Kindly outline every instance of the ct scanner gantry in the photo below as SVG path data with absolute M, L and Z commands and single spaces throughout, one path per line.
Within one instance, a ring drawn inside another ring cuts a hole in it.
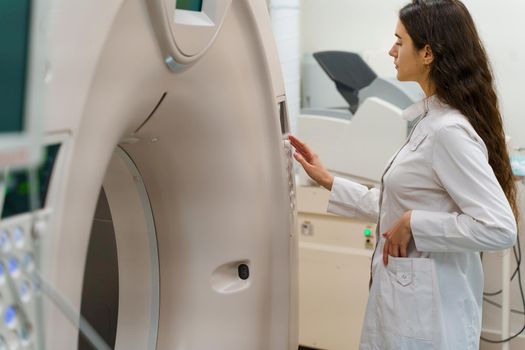
M 205 0 L 201 1 L 165 0 L 53 0 L 33 2 L 23 2 L 32 15 L 32 45 L 30 65 L 41 65 L 43 74 L 32 78 L 29 84 L 41 84 L 44 125 L 41 144 L 45 160 L 36 173 L 41 197 L 37 211 L 19 208 L 2 218 L 1 227 L 11 240 L 16 229 L 31 243 L 22 248 L 35 256 L 36 272 L 24 271 L 12 281 L 28 280 L 32 301 L 27 305 L 14 298 L 6 301 L 18 311 L 12 324 L 0 326 L 0 334 L 11 348 L 64 350 L 93 348 L 93 342 L 116 349 L 235 350 L 272 350 L 297 349 L 295 187 L 292 175 L 286 97 L 267 8 L 264 0 Z M 15 190 L 6 192 L 4 211 L 15 200 L 29 200 Z M 28 181 L 23 169 L 10 173 L 11 181 Z M 89 336 L 79 335 L 79 326 Z

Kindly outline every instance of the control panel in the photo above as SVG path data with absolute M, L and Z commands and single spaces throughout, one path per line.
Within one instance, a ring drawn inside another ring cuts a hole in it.
M 43 147 L 43 161 L 37 169 L 19 169 L 5 172 L 2 178 L 0 191 L 1 195 L 0 246 L 0 350 L 7 349 L 42 349 L 41 328 L 41 299 L 42 293 L 39 272 L 39 245 L 41 236 L 45 234 L 52 209 L 46 205 L 52 175 L 59 155 L 61 143 L 54 143 Z
M 293 166 L 293 148 L 288 138 L 290 132 L 289 127 L 289 119 L 287 113 L 287 108 L 285 100 L 278 102 L 278 110 L 281 133 L 283 140 L 283 144 L 287 165 L 286 163 L 287 168 L 286 168 L 288 176 L 288 187 L 290 199 L 291 210 L 294 214 L 296 207 L 295 188 L 295 184 Z
M 1 316 L 0 329 L 0 349 L 39 349 L 35 341 L 35 326 L 38 322 L 38 318 L 40 290 L 36 270 L 37 262 L 35 242 L 32 227 L 33 215 L 25 214 L 1 222 L 0 227 L 0 309 Z

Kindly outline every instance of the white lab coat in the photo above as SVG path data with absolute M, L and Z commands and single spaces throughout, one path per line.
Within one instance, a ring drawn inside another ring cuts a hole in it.
M 379 237 L 372 265 L 373 278 L 362 331 L 360 350 L 385 350 L 389 349 L 412 350 L 461 350 L 478 349 L 481 325 L 483 274 L 479 251 L 500 250 L 513 246 L 516 238 L 516 222 L 509 204 L 488 162 L 487 150 L 484 143 L 464 116 L 458 111 L 444 104 L 437 97 L 433 96 L 410 107 L 402 113 L 407 120 L 420 120 L 405 144 L 390 161 L 383 176 L 381 189 L 371 189 L 343 178 L 335 178 L 327 211 L 340 215 L 377 221 L 380 233 L 387 231 L 406 211 L 412 210 L 411 227 L 414 240 L 409 247 L 407 258 L 390 258 L 387 267 L 382 261 L 384 239 Z

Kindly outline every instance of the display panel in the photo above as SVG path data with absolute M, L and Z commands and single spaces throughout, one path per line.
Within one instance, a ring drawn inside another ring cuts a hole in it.
M 12 216 L 28 212 L 31 210 L 30 205 L 30 189 L 29 172 L 26 170 L 19 170 L 8 174 L 5 189 L 5 194 L 4 207 L 2 213 L 2 218 L 6 218 Z M 39 168 L 37 173 L 39 201 L 37 210 L 44 207 L 53 170 L 58 154 L 60 148 L 60 144 L 54 144 L 46 147 L 43 156 L 43 162 Z
M 194 11 L 198 12 L 202 11 L 202 5 L 203 1 L 201 0 L 177 0 L 176 3 L 176 8 L 182 10 Z
M 0 0 L 0 104 L 1 108 L 0 117 L 0 134 L 5 133 L 19 133 L 24 131 L 24 109 L 25 97 L 28 54 L 28 48 L 30 28 L 31 0 Z

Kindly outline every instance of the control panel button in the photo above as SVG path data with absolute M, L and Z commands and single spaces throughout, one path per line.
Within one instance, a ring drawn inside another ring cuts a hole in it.
M 35 267 L 35 261 L 34 256 L 33 254 L 28 252 L 29 253 L 24 254 L 23 260 L 22 264 L 25 271 L 30 273 L 30 272 L 34 271 Z
M 29 282 L 30 281 L 24 280 L 20 283 L 19 288 L 19 294 L 20 298 L 23 302 L 27 302 L 30 300 L 31 296 L 31 286 Z
M 30 345 L 31 341 L 31 331 L 30 329 L 26 327 L 22 327 L 22 328 L 19 332 L 19 336 L 20 342 L 24 347 Z
M 44 219 L 39 219 L 35 221 L 35 222 L 32 229 L 34 238 L 37 239 L 41 237 L 46 233 L 48 225 L 47 226 L 47 221 Z
M 13 277 L 18 277 L 20 273 L 20 266 L 19 262 L 17 258 L 13 256 L 8 259 L 8 270 L 9 274 Z
M 17 312 L 15 307 L 11 305 L 9 306 L 8 306 L 4 313 L 4 324 L 9 328 L 14 328 L 16 324 Z
M 0 250 L 5 253 L 9 252 L 11 249 L 11 244 L 8 233 L 6 230 L 1 230 L 0 233 Z
M 14 244 L 17 248 L 21 248 L 24 244 L 25 238 L 25 233 L 22 227 L 18 226 L 11 230 L 12 241 L 13 239 Z

